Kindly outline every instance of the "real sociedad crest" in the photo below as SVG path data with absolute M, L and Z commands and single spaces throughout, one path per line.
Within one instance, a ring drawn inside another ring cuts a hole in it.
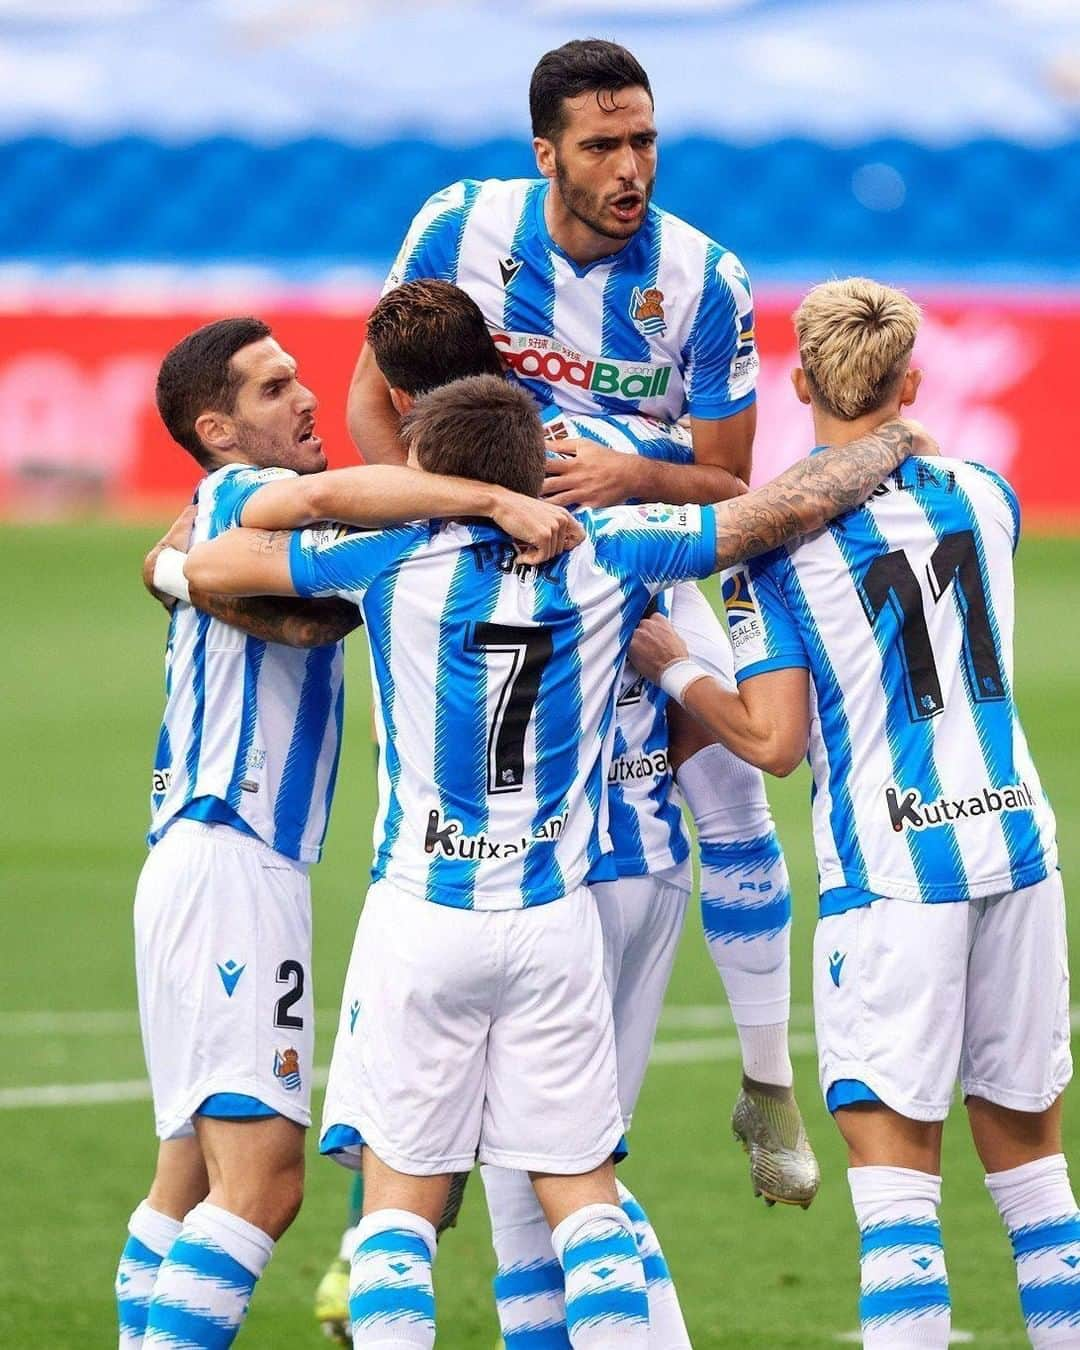
M 653 288 L 643 290 L 635 285 L 630 299 L 629 314 L 635 325 L 642 334 L 648 337 L 664 335 L 666 328 L 666 322 L 663 304 L 664 296 L 660 290 Z
M 299 1091 L 301 1087 L 301 1076 L 299 1064 L 298 1051 L 294 1048 L 290 1048 L 283 1052 L 275 1051 L 273 1072 L 287 1091 Z

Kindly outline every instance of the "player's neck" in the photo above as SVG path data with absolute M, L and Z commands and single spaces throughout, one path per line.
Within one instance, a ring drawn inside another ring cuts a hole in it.
M 558 248 L 580 267 L 584 267 L 601 259 L 619 253 L 631 239 L 619 240 L 598 233 L 567 208 L 556 186 L 552 185 L 546 196 L 544 204 L 544 217 L 549 235 Z
M 877 410 L 858 419 L 849 421 L 837 418 L 813 405 L 813 416 L 816 445 L 842 446 L 872 433 L 885 423 L 901 415 L 899 407 L 889 407 Z

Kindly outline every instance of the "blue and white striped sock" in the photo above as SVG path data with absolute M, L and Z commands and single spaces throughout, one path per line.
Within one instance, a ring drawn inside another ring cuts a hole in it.
M 187 1214 L 181 1231 L 161 1264 L 149 1309 L 143 1350 L 223 1350 L 232 1344 L 246 1316 L 254 1286 L 273 1253 L 274 1242 L 266 1233 L 239 1217 L 205 1201 Z
M 564 1271 L 567 1330 L 573 1350 L 605 1350 L 609 1347 L 624 1347 L 628 1350 L 647 1350 L 649 1343 L 649 1311 L 643 1266 L 629 1220 L 619 1206 L 599 1204 L 582 1207 L 560 1223 L 552 1233 L 552 1244 Z
M 652 1350 L 693 1350 L 675 1287 L 660 1242 L 642 1205 L 629 1189 L 617 1180 L 616 1185 L 622 1210 L 630 1221 L 645 1275 L 649 1317 L 649 1344 Z
M 848 1178 L 861 1235 L 861 1283 L 860 1314 L 864 1350 L 946 1350 L 951 1324 L 951 1305 L 937 1208 L 940 1201 L 941 1177 L 909 1169 L 875 1166 L 848 1169 Z
M 745 1074 L 755 1081 L 790 1087 L 793 1077 L 786 1041 L 790 1008 L 790 962 L 791 896 L 787 868 L 766 797 L 761 773 L 716 744 L 699 751 L 680 767 L 676 778 L 696 823 L 701 866 L 701 913 L 704 933 L 739 1032 Z
M 505 1350 L 571 1350 L 566 1327 L 563 1271 L 552 1246 L 552 1234 L 527 1173 L 484 1164 L 481 1169 L 488 1206 L 497 1265 L 494 1287 L 498 1319 Z
M 115 1282 L 119 1330 L 118 1350 L 140 1350 L 143 1344 L 149 1304 L 162 1260 L 181 1230 L 181 1222 L 155 1210 L 144 1199 L 130 1217 L 128 1227 L 129 1235 L 121 1254 Z
M 352 1258 L 349 1304 L 355 1350 L 402 1350 L 406 1347 L 432 1348 L 435 1340 L 435 1308 L 432 1267 L 436 1246 L 435 1226 L 407 1210 L 377 1210 L 362 1219 L 356 1230 L 356 1246 Z
M 1080 1217 L 1069 1181 L 1066 1158 L 1059 1153 L 1003 1172 L 986 1175 L 986 1184 L 1009 1232 L 1016 1264 L 1021 1307 L 1032 1347 L 1042 1348 L 1080 1345 Z

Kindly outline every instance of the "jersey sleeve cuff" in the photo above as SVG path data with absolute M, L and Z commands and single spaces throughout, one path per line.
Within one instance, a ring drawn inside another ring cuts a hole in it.
M 305 547 L 304 541 L 308 531 L 298 530 L 293 532 L 289 548 L 289 559 L 291 582 L 297 595 L 303 597 L 312 597 L 318 593 L 311 557 L 311 551 Z
M 691 416 L 705 420 L 726 420 L 756 403 L 756 390 L 751 390 L 747 395 L 733 401 L 710 399 L 699 400 L 691 398 L 688 403 L 688 410 Z
M 745 680 L 757 675 L 779 670 L 800 668 L 809 669 L 809 663 L 804 655 L 793 653 L 779 655 L 751 663 L 743 668 L 736 670 L 736 681 L 741 684 Z
M 697 555 L 695 562 L 694 576 L 704 579 L 712 575 L 716 569 L 717 530 L 714 506 L 705 504 L 700 507 L 701 519 L 700 534 L 697 546 Z

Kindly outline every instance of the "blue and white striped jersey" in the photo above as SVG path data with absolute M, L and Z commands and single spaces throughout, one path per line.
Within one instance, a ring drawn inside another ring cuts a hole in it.
M 770 670 L 806 666 L 811 676 L 810 760 L 814 779 L 813 817 L 823 913 L 840 912 L 881 896 L 927 902 L 978 898 L 1034 885 L 1056 865 L 1055 824 L 1021 729 L 1012 693 L 1014 601 L 1012 555 L 1019 534 L 1019 507 L 1010 485 L 984 466 L 951 459 L 914 458 L 900 467 L 866 504 L 805 541 L 763 556 L 727 575 L 724 590 L 739 681 Z
M 753 304 L 749 278 L 736 256 L 675 216 L 651 205 L 642 227 L 619 252 L 582 267 L 552 241 L 543 216 L 548 180 L 459 181 L 431 197 L 415 218 L 384 288 L 420 278 L 438 278 L 458 285 L 475 299 L 508 366 L 542 404 L 555 404 L 571 413 L 641 413 L 671 424 L 686 410 L 700 418 L 724 419 L 752 403 L 759 362 L 754 342 Z
M 166 707 L 154 761 L 149 842 L 153 845 L 179 816 L 228 823 L 253 834 L 285 856 L 305 863 L 319 860 L 336 777 L 343 716 L 342 643 L 302 651 L 258 640 L 181 602 L 173 610 L 166 654 Z M 233 464 L 204 477 L 197 490 L 193 543 L 212 538 L 239 523 L 244 504 L 262 484 L 292 472 Z
M 610 826 L 616 869 L 619 876 L 649 875 L 684 867 L 684 879 L 689 889 L 689 844 L 668 756 L 667 697 L 657 685 L 638 677 L 632 668 L 624 668 L 616 704 L 614 752 L 608 774 Z M 546 434 L 557 451 L 559 440 L 581 436 L 620 451 L 668 461 L 693 463 L 691 435 L 682 428 L 639 416 L 569 416 L 553 405 L 541 414 Z M 669 609 L 666 593 L 657 597 L 657 610 L 666 615 Z
M 375 828 L 374 879 L 386 878 L 407 893 L 449 906 L 480 909 L 518 908 L 557 900 L 588 879 L 611 879 L 606 779 L 612 746 L 616 689 L 633 629 L 653 596 L 678 579 L 709 575 L 715 556 L 715 521 L 709 507 L 634 506 L 581 514 L 588 538 L 576 549 L 539 568 L 512 566 L 513 548 L 504 535 L 489 526 L 413 525 L 366 533 L 334 529 L 309 530 L 295 536 L 291 555 L 293 584 L 300 595 L 343 595 L 361 606 L 368 629 L 380 746 L 380 807 Z

